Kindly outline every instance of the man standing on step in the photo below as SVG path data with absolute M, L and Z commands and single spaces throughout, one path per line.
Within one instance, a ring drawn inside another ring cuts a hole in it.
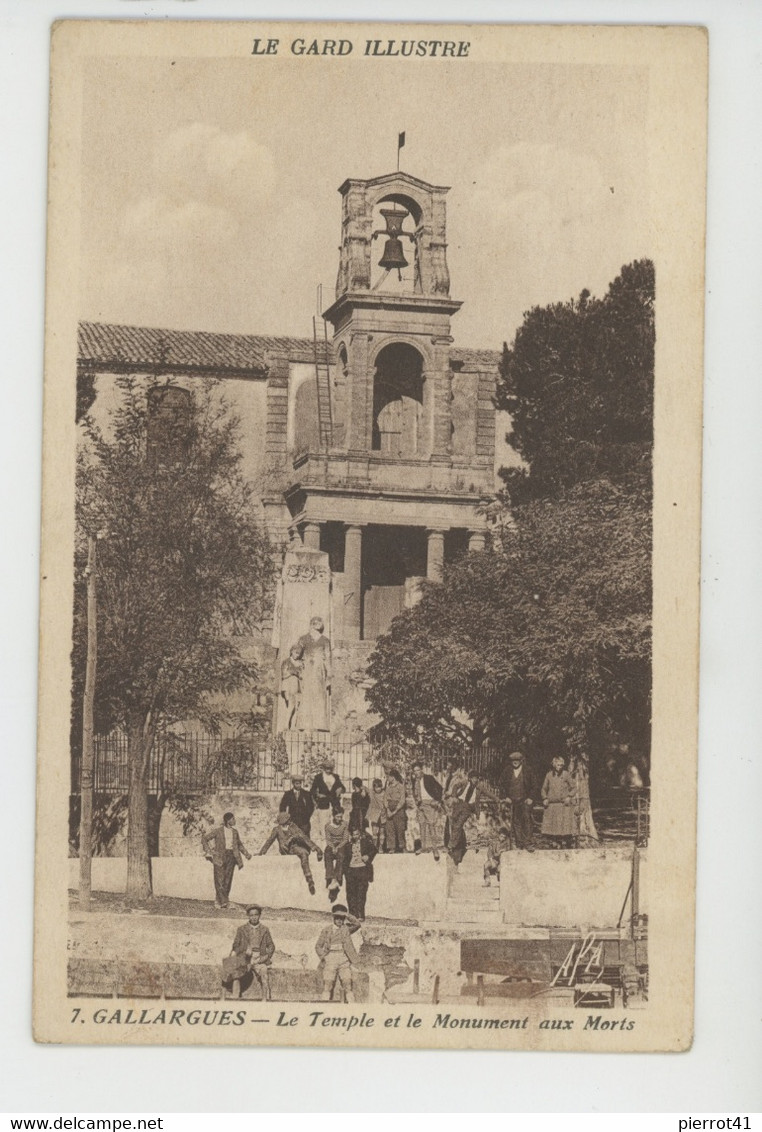
M 444 848 L 444 824 L 443 787 L 433 775 L 425 774 L 421 763 L 414 763 L 411 769 L 412 792 L 421 834 L 421 851 L 432 851 L 434 859 L 438 861 L 440 857 L 439 849 Z
M 478 771 L 473 769 L 468 772 L 468 776 L 465 785 L 461 786 L 457 794 L 451 797 L 448 806 L 449 811 L 447 844 L 450 855 L 455 864 L 459 866 L 467 851 L 467 839 L 465 829 L 466 822 L 472 817 L 477 815 L 482 792 L 480 784 Z
M 535 791 L 534 780 L 523 753 L 516 751 L 509 755 L 509 763 L 501 779 L 501 797 L 511 802 L 511 839 L 514 848 L 525 849 L 530 852 L 534 851 L 534 838 L 532 816 L 532 808 Z
M 235 826 L 235 815 L 231 812 L 226 812 L 223 817 L 222 825 L 214 828 L 202 837 L 202 845 L 205 856 L 213 865 L 215 893 L 215 907 L 224 908 L 229 907 L 229 896 L 235 867 L 243 868 L 243 857 L 250 861 L 251 856 L 243 844 Z
M 293 823 L 287 813 L 279 812 L 277 816 L 277 822 L 260 851 L 260 855 L 265 855 L 273 843 L 277 840 L 281 855 L 293 855 L 298 857 L 311 895 L 315 895 L 315 886 L 309 863 L 309 857 L 310 851 L 316 851 L 318 861 L 322 861 L 323 855 L 322 850 L 297 826 Z
M 320 961 L 320 967 L 323 983 L 323 1001 L 331 1001 L 335 985 L 338 982 L 348 1003 L 354 1001 L 352 968 L 358 961 L 358 955 L 351 937 L 361 926 L 359 920 L 349 913 L 345 905 L 337 904 L 332 907 L 333 924 L 323 929 L 317 941 L 315 949 Z
M 335 774 L 335 764 L 332 758 L 326 758 L 323 762 L 320 770 L 315 776 L 311 785 L 310 792 L 315 805 L 313 817 L 317 839 L 322 842 L 325 827 L 330 817 L 330 812 L 340 806 L 345 789 L 341 779 Z

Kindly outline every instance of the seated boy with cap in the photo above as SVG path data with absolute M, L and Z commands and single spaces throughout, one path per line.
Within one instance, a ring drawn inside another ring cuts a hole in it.
M 275 946 L 269 929 L 260 922 L 262 909 L 258 904 L 251 904 L 246 909 L 248 922 L 240 926 L 236 933 L 230 955 L 244 961 L 238 968 L 239 973 L 232 975 L 233 982 L 238 988 L 238 998 L 241 994 L 241 980 L 249 970 L 258 981 L 262 989 L 263 1000 L 271 1000 L 269 970 L 275 950 Z

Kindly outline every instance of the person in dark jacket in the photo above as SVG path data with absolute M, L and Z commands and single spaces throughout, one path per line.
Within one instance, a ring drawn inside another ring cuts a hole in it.
M 328 757 L 322 764 L 321 769 L 315 776 L 312 782 L 310 791 L 315 807 L 313 814 L 313 820 L 315 824 L 315 836 L 318 842 L 322 843 L 325 825 L 329 819 L 331 810 L 335 810 L 341 803 L 345 788 L 341 780 L 335 772 L 335 762 Z
M 351 783 L 351 806 L 349 820 L 350 833 L 355 827 L 363 831 L 366 827 L 366 819 L 370 803 L 370 795 L 361 778 L 355 776 Z
M 511 838 L 514 848 L 526 848 L 530 853 L 534 851 L 533 837 L 532 808 L 535 795 L 535 783 L 530 769 L 527 765 L 523 753 L 517 751 L 510 754 L 509 763 L 501 778 L 501 797 L 509 801 L 511 808 Z
M 322 850 L 297 826 L 292 822 L 287 813 L 278 813 L 277 818 L 277 823 L 271 832 L 268 838 L 260 850 L 260 855 L 265 855 L 273 843 L 277 841 L 281 855 L 293 855 L 298 857 L 310 894 L 315 895 L 315 886 L 309 863 L 309 857 L 310 851 L 316 851 L 318 861 L 322 861 L 323 855 Z
M 284 793 L 279 806 L 279 811 L 288 813 L 292 821 L 309 837 L 311 836 L 311 820 L 314 809 L 314 801 L 310 792 L 303 788 L 303 779 L 301 775 L 296 775 L 291 778 L 292 788 Z
M 235 826 L 235 816 L 231 811 L 223 814 L 223 824 L 204 834 L 202 838 L 202 845 L 205 856 L 213 865 L 215 893 L 215 907 L 224 908 L 229 907 L 229 897 L 235 868 L 243 869 L 243 857 L 251 860 L 251 856 L 242 842 Z
M 467 851 L 467 839 L 465 829 L 467 821 L 478 814 L 482 790 L 478 771 L 471 769 L 468 774 L 465 784 L 460 787 L 457 793 L 451 796 L 448 803 L 449 813 L 445 838 L 451 858 L 457 866 L 461 863 Z
M 364 922 L 366 901 L 369 884 L 373 881 L 374 874 L 372 862 L 377 850 L 372 838 L 360 829 L 356 828 L 351 831 L 349 842 L 343 846 L 342 853 L 343 870 L 346 888 L 346 895 L 349 912 L 359 920 Z

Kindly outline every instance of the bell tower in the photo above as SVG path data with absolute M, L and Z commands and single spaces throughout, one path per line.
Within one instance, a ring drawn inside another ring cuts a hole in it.
M 421 579 L 440 580 L 447 556 L 484 547 L 486 522 L 479 508 L 480 499 L 493 490 L 495 439 L 494 395 L 495 361 L 484 352 L 454 350 L 450 322 L 462 304 L 450 296 L 446 231 L 446 187 L 432 185 L 401 171 L 368 180 L 348 179 L 341 186 L 342 209 L 340 254 L 335 300 L 322 316 L 332 330 L 323 367 L 315 365 L 318 407 L 329 397 L 328 426 L 293 456 L 292 477 L 283 494 L 291 517 L 291 532 L 305 548 L 323 552 L 331 566 L 331 631 L 337 643 L 371 642 L 388 628 L 394 616 L 417 600 Z
M 431 460 L 447 459 L 450 436 L 450 320 L 462 304 L 449 296 L 450 282 L 446 258 L 446 187 L 433 186 L 402 172 L 365 181 L 350 179 L 342 184 L 342 235 L 335 301 L 323 316 L 333 325 L 335 353 L 339 363 L 339 381 L 336 387 L 336 417 L 343 446 L 351 453 L 380 452 L 393 456 Z

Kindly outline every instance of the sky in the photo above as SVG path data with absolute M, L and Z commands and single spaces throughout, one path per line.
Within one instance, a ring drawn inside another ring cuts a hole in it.
M 401 169 L 434 184 L 448 185 L 448 256 L 452 296 L 465 304 L 452 323 L 458 345 L 496 349 L 512 339 L 528 308 L 574 297 L 584 288 L 601 295 L 624 263 L 650 254 L 649 189 L 645 142 L 649 74 L 641 67 L 568 64 L 346 59 L 325 62 L 284 55 L 271 60 L 110 57 L 88 60 L 83 97 L 80 296 L 81 318 L 130 324 L 253 334 L 310 335 L 318 284 L 323 284 L 323 309 L 333 300 L 342 214 L 338 186 L 348 177 L 368 178 L 395 170 L 397 132 L 406 131 Z

